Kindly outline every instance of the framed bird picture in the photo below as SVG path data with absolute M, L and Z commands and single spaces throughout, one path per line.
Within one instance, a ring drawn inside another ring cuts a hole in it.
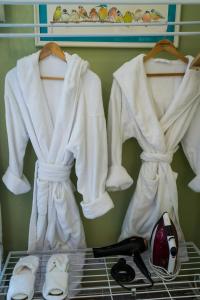
M 78 4 L 49 5 L 45 4 L 35 6 L 35 24 L 47 24 L 50 26 L 35 27 L 35 31 L 45 35 L 36 38 L 36 45 L 42 45 L 50 41 L 55 41 L 61 46 L 75 46 L 82 47 L 86 46 L 97 47 L 152 47 L 155 43 L 164 38 L 164 33 L 169 32 L 178 31 L 180 27 L 172 22 L 180 21 L 180 5 L 171 4 L 169 5 L 156 5 L 112 4 L 104 4 L 91 5 L 87 2 L 83 0 Z M 174 42 L 175 46 L 178 46 L 178 36 L 168 36 L 167 38 Z M 171 21 L 172 24 L 166 24 Z M 135 32 L 135 36 L 131 35 Z

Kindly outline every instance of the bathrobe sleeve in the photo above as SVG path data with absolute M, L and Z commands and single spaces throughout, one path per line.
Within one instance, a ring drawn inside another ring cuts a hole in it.
M 122 165 L 122 146 L 125 141 L 130 138 L 134 136 L 133 131 L 133 124 L 131 123 L 128 111 L 126 104 L 125 97 L 122 93 L 120 88 L 115 78 L 112 85 L 110 100 L 108 112 L 108 149 L 109 167 L 108 176 L 106 184 L 108 190 L 114 191 L 127 189 L 129 187 L 133 184 L 133 180 Z
M 15 83 L 12 79 L 12 75 L 8 73 L 5 80 L 5 101 L 6 123 L 8 140 L 9 156 L 9 166 L 2 179 L 4 183 L 9 190 L 15 194 L 21 194 L 29 191 L 31 187 L 27 179 L 23 173 L 23 162 L 25 151 L 27 145 L 28 139 L 28 135 L 21 113 L 16 97 L 19 96 L 19 92 L 15 87 Z
M 191 167 L 196 175 L 193 179 L 188 185 L 192 190 L 196 192 L 200 192 L 200 106 L 199 104 L 196 112 L 188 129 L 182 141 L 182 144 L 184 152 L 189 162 Z
M 83 195 L 83 200 L 81 204 L 84 216 L 89 219 L 93 219 L 105 214 L 112 208 L 114 207 L 113 203 L 109 195 L 105 190 L 105 186 L 108 167 L 108 161 L 106 127 L 106 123 L 105 119 L 102 99 L 101 84 L 100 79 L 94 74 L 87 81 L 87 87 L 85 90 L 85 114 L 82 110 L 81 115 L 83 121 L 80 130 L 81 135 L 79 138 L 79 145 L 75 154 L 76 161 L 77 187 L 78 191 Z

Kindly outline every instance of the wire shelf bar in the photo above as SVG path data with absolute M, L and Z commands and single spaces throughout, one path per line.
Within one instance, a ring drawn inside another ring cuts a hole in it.
M 90 36 L 101 37 L 113 37 L 113 34 L 106 33 L 102 34 L 102 33 L 89 34 L 85 35 L 75 34 L 60 34 L 40 33 L 0 33 L 0 38 L 34 38 L 39 37 L 44 38 L 46 37 L 59 38 L 61 37 L 66 38 L 74 37 L 79 38 L 86 38 Z M 118 34 L 114 34 L 115 37 L 126 37 L 126 36 L 130 37 L 147 36 L 145 37 L 152 36 L 161 36 L 165 37 L 170 36 L 200 36 L 200 31 L 188 32 L 190 31 L 186 32 L 165 32 L 157 33 L 159 32 L 151 33 L 136 33 Z
M 200 25 L 200 20 L 196 20 L 194 21 L 190 21 L 170 22 L 145 22 L 147 23 L 142 22 L 122 23 L 114 23 L 116 22 L 110 23 L 92 23 L 92 24 L 85 22 L 73 23 L 65 23 L 67 22 L 50 24 L 42 23 L 33 24 L 27 23 L 0 23 L 0 28 L 37 28 L 46 27 L 51 28 L 80 27 L 101 27 L 99 28 L 106 27 L 126 27 L 126 26 L 130 27 L 134 27 L 159 26 L 169 26 L 174 25 L 172 26 L 181 25 Z
M 159 4 L 163 5 L 170 4 L 187 4 L 191 5 L 200 4 L 200 0 L 149 0 L 124 0 L 126 1 L 118 0 L 106 0 L 106 4 L 119 4 L 123 5 L 134 4 L 141 4 L 139 5 L 146 4 L 150 4 L 154 5 Z M 78 4 L 82 2 L 79 0 L 28 0 L 0 0 L 0 4 L 13 5 L 17 4 L 18 5 L 24 5 L 43 4 Z M 88 0 L 83 2 L 85 3 L 83 4 L 104 4 L 105 2 L 104 0 Z
M 132 293 L 124 289 L 116 283 L 110 274 L 110 267 L 117 262 L 118 257 L 94 258 L 93 255 L 92 249 L 72 251 L 68 252 L 70 265 L 69 266 L 69 299 L 85 299 L 96 300 L 100 299 L 113 300 L 131 300 L 135 299 L 140 300 L 163 300 L 196 299 L 200 300 L 200 269 L 196 266 L 200 264 L 200 252 L 196 245 L 190 242 L 186 243 L 189 260 L 181 264 L 181 269 L 177 277 L 173 281 L 165 282 L 159 278 L 152 271 L 148 263 L 148 253 L 144 254 L 143 258 L 147 266 L 152 274 L 152 278 L 155 283 L 153 287 L 149 289 L 149 284 L 141 273 L 134 264 L 131 257 L 127 257 L 127 262 L 135 268 L 136 278 L 132 283 L 126 285 L 132 289 Z M 1 275 L 0 282 L 0 298 L 5 299 L 13 269 L 19 258 L 28 255 L 28 253 L 23 251 L 18 252 L 10 252 Z M 46 266 L 47 261 L 52 253 L 37 253 L 35 254 L 38 255 L 40 260 L 40 266 L 36 277 L 35 292 L 34 299 L 43 299 L 41 293 L 44 282 Z

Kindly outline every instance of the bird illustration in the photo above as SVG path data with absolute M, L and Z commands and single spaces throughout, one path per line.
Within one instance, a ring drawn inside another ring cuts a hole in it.
M 100 7 L 98 11 L 98 15 L 101 22 L 102 20 L 102 22 L 107 20 L 108 16 L 108 11 L 107 6 L 106 4 L 102 4 L 99 6 L 97 7 Z
M 88 15 L 86 9 L 82 6 L 78 6 L 78 13 L 80 18 L 84 19 L 88 19 Z
M 67 10 L 68 9 L 63 9 L 62 14 L 61 20 L 64 22 L 68 22 L 69 20 L 70 15 L 69 14 Z
M 142 17 L 143 22 L 147 23 L 145 22 L 151 22 L 151 15 L 149 11 L 145 11 L 145 12 Z
M 72 22 L 78 22 L 79 20 L 79 16 L 78 12 L 74 9 L 73 9 L 69 17 L 69 21 Z
M 143 19 L 142 18 L 143 13 L 141 9 L 137 9 L 136 11 L 135 9 L 134 16 L 135 21 L 137 21 L 137 22 Z
M 90 20 L 97 22 L 95 21 L 99 21 L 99 17 L 96 9 L 94 8 L 93 7 L 90 11 L 89 15 L 89 19 L 92 19 Z
M 131 23 L 133 20 L 133 16 L 131 12 L 130 11 L 126 11 L 123 17 L 124 23 Z
M 53 17 L 53 21 L 56 22 L 60 21 L 62 15 L 62 11 L 61 6 L 57 6 L 54 12 Z
M 111 7 L 108 12 L 108 15 L 109 21 L 114 22 L 115 22 L 116 19 L 118 15 L 117 14 L 117 8 L 115 7 Z
M 117 15 L 116 22 L 119 23 L 123 23 L 124 22 L 122 12 L 121 14 L 120 10 L 117 10 Z
M 159 21 L 160 19 L 164 19 L 164 18 L 161 13 L 155 10 L 156 9 L 151 9 L 150 16 L 151 14 L 151 20 L 155 21 Z

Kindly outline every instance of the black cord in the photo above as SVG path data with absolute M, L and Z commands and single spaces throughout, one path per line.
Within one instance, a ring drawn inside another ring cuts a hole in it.
M 124 288 L 130 291 L 131 291 L 131 288 L 126 287 L 123 283 L 128 283 L 132 282 L 135 278 L 135 272 L 133 268 L 130 265 L 126 264 L 126 260 L 124 258 L 120 258 L 118 262 L 111 268 L 111 274 L 112 276 L 119 285 Z

